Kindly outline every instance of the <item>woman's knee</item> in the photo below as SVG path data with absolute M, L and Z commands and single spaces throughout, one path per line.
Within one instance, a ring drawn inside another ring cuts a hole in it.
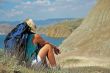
M 40 50 L 38 54 L 41 58 L 42 60 L 45 56 L 46 58 L 46 56 L 50 50 L 51 52 L 52 50 L 52 46 L 49 44 L 45 44 Z
M 48 44 L 43 45 L 49 49 L 52 49 L 52 45 Z

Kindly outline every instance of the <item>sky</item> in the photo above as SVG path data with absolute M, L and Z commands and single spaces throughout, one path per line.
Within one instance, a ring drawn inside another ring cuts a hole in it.
M 95 4 L 96 4 L 96 0 L 0 0 L 0 21 L 14 21 L 23 20 L 27 18 L 31 18 L 35 20 L 42 20 L 54 18 L 84 18 Z

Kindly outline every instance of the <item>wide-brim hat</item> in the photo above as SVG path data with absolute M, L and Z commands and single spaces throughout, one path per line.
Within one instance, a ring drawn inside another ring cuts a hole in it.
M 30 31 L 33 33 L 37 33 L 36 32 L 37 29 L 35 24 L 32 19 L 26 19 L 25 22 L 31 29 Z

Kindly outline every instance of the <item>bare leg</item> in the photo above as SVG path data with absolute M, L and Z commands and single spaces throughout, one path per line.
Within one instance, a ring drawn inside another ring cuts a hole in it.
M 54 57 L 53 49 L 50 44 L 45 44 L 40 50 L 38 54 L 40 56 L 41 60 L 44 60 L 46 57 L 46 55 L 48 59 L 50 64 L 51 64 L 52 67 L 56 66 L 55 55 Z

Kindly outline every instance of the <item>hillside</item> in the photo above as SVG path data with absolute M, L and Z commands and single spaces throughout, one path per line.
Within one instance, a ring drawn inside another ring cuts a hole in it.
M 99 58 L 100 56 L 101 58 L 104 57 L 102 58 L 108 57 L 109 60 L 110 58 L 110 4 L 109 0 L 98 0 L 98 2 L 95 7 L 94 7 L 90 13 L 79 27 L 74 31 L 73 32 L 62 44 L 60 47 L 62 49 L 66 51 L 67 51 L 71 50 L 71 54 L 84 56 L 95 57 Z M 70 52 L 67 53 L 70 54 Z
M 39 33 L 46 34 L 48 36 L 57 38 L 62 37 L 66 37 L 70 35 L 73 31 L 75 29 L 80 25 L 83 19 L 76 19 L 74 20 L 66 20 L 62 22 L 52 25 L 50 25 L 46 27 L 42 27 L 38 29 Z
M 0 33 L 2 34 L 6 34 L 10 32 L 8 31 L 10 31 L 16 26 L 14 26 L 7 24 L 0 24 Z
M 38 25 L 36 26 L 41 27 L 51 25 L 56 24 L 65 20 L 72 20 L 76 18 L 52 18 L 50 19 L 38 20 L 34 20 L 34 22 Z
M 51 25 L 61 22 L 65 20 L 72 20 L 76 18 L 57 18 L 43 19 L 34 19 L 32 18 L 35 23 L 35 25 L 36 23 L 38 27 L 43 27 L 44 26 Z M 11 24 L 12 25 L 16 25 L 23 22 L 23 20 L 21 20 L 9 21 L 5 20 L 7 21 L 0 21 L 0 25 L 3 24 L 4 25 L 9 24 L 7 25 Z
M 71 34 L 73 30 L 77 28 L 81 23 L 83 19 L 79 19 L 67 18 L 63 18 L 61 19 L 55 19 L 41 20 L 37 20 L 37 22 L 35 20 L 36 25 L 37 24 L 38 30 L 36 30 L 40 33 L 45 34 L 51 37 L 66 37 Z M 0 22 L 0 33 L 4 33 L 3 34 L 5 33 L 6 34 L 16 26 L 16 24 L 19 24 L 20 22 L 21 21 L 10 22 L 6 21 L 8 22 L 2 21 L 4 22 Z M 65 33 L 62 32 L 65 31 Z

